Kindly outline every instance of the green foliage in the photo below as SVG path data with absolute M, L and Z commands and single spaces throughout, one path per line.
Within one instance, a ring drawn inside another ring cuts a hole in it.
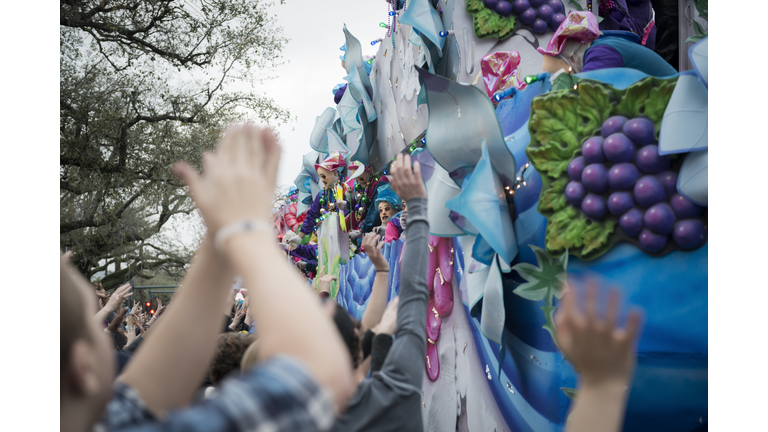
M 694 0 L 694 4 L 699 14 L 703 19 L 708 20 L 708 0 Z
M 60 247 L 74 250 L 74 260 L 87 277 L 118 263 L 123 268 L 104 279 L 105 289 L 136 276 L 150 278 L 161 270 L 176 278 L 188 262 L 195 244 L 185 248 L 169 228 L 176 220 L 181 231 L 194 224 L 196 232 L 182 234 L 190 239 L 198 238 L 203 228 L 193 214 L 194 206 L 171 168 L 173 163 L 182 159 L 200 168 L 202 152 L 212 150 L 228 123 L 248 119 L 274 123 L 287 122 L 290 113 L 276 106 L 272 100 L 252 91 L 232 91 L 229 85 L 238 81 L 242 88 L 252 88 L 256 82 L 268 78 L 265 72 L 275 65 L 285 41 L 262 1 L 226 0 L 176 2 L 169 0 L 116 0 L 106 3 L 95 0 L 60 3 Z
M 568 254 L 564 253 L 558 258 L 554 258 L 546 253 L 546 251 L 534 245 L 529 245 L 536 256 L 538 267 L 524 262 L 512 267 L 526 282 L 514 289 L 513 293 L 532 301 L 546 300 L 545 305 L 541 307 L 545 317 L 545 324 L 543 328 L 547 331 L 556 343 L 556 330 L 553 317 L 556 308 L 553 304 L 553 298 L 561 299 L 565 291 L 565 283 L 567 279 L 567 272 Z
M 575 0 L 570 0 L 569 3 L 572 7 L 573 6 L 575 10 L 582 11 L 585 9 L 581 6 L 581 4 Z
M 468 0 L 466 3 L 467 12 L 471 14 L 473 18 L 473 26 L 475 33 L 478 38 L 487 38 L 492 37 L 501 40 L 507 39 L 512 35 L 516 21 L 514 15 L 506 17 L 500 15 L 494 11 L 486 8 L 482 0 Z
M 609 85 L 589 80 L 579 80 L 563 74 L 555 80 L 552 91 L 533 99 L 529 125 L 531 141 L 526 151 L 531 162 L 542 175 L 543 186 L 537 210 L 548 219 L 546 231 L 546 252 L 555 256 L 568 252 L 588 261 L 606 252 L 620 235 L 615 229 L 618 219 L 611 214 L 601 221 L 594 221 L 584 216 L 582 212 L 567 203 L 564 195 L 565 187 L 569 181 L 566 170 L 569 163 L 581 150 L 581 146 L 586 139 L 599 134 L 603 122 L 611 116 L 620 115 L 630 118 L 645 116 L 655 123 L 657 139 L 662 118 L 675 86 L 676 78 L 664 80 L 652 77 L 645 78 L 623 90 L 619 90 Z
M 693 20 L 693 24 L 696 35 L 687 38 L 685 42 L 691 42 L 695 43 L 708 36 L 708 32 L 703 30 L 703 26 L 697 20 Z M 694 0 L 694 4 L 701 18 L 708 21 L 708 0 Z

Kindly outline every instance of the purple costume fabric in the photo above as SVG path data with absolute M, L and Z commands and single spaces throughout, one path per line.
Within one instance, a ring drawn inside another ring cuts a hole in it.
M 346 91 L 347 85 L 345 85 L 343 86 L 337 90 L 334 96 L 334 100 L 335 104 L 339 104 L 340 101 L 343 96 L 345 89 Z
M 307 212 L 307 215 L 302 225 L 300 232 L 306 235 L 310 234 L 318 223 L 314 222 L 321 216 L 320 210 L 321 208 L 320 201 L 324 191 L 320 190 L 322 191 L 316 195 L 314 200 Z M 343 213 L 345 217 L 349 213 L 349 209 L 345 209 Z
M 621 37 L 615 36 L 602 36 L 592 43 L 584 55 L 582 72 L 612 68 L 623 67 L 635 69 L 652 76 L 661 77 L 667 77 L 677 74 L 677 71 L 655 52 L 637 43 L 631 42 Z
M 300 259 L 307 262 L 316 263 L 317 259 L 317 253 L 318 245 L 299 245 L 296 249 L 290 252 L 291 255 Z
M 600 30 L 620 30 L 633 32 L 642 40 L 645 35 L 646 28 L 653 18 L 653 12 L 650 0 L 613 0 L 614 6 L 609 13 L 600 16 L 605 19 L 599 24 Z M 655 48 L 655 43 L 657 27 L 653 24 L 643 45 L 652 50 Z

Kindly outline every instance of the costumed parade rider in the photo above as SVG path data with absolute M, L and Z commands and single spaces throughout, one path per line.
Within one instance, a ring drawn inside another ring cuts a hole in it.
M 364 168 L 364 172 L 355 179 L 354 192 L 350 194 L 350 201 L 353 212 L 350 218 L 350 227 L 351 225 L 350 239 L 359 243 L 363 234 L 370 232 L 376 227 L 382 225 L 380 217 L 375 204 L 378 198 L 379 190 L 383 185 L 388 185 L 389 181 L 386 176 L 375 176 L 370 166 Z M 355 162 L 356 166 L 364 166 L 358 162 Z M 373 211 L 369 211 L 371 207 L 375 207 Z
M 307 216 L 302 225 L 297 237 L 292 238 L 290 245 L 298 246 L 306 235 L 310 235 L 328 214 L 338 211 L 343 212 L 341 216 L 345 218 L 349 213 L 349 208 L 345 199 L 346 185 L 341 181 L 342 171 L 347 165 L 346 161 L 339 152 L 333 152 L 319 164 L 315 164 L 316 171 L 323 185 L 323 189 L 316 195 L 314 200 L 307 212 Z
M 291 259 L 294 264 L 307 278 L 312 279 L 315 277 L 317 266 L 317 252 L 318 248 L 317 244 L 311 244 L 303 245 L 299 244 L 301 241 L 300 237 L 292 231 L 287 231 L 282 240 L 280 245 Z
M 386 184 L 379 187 L 377 191 L 377 197 L 375 203 L 381 223 L 377 229 L 386 242 L 393 241 L 400 237 L 403 230 L 400 220 L 401 211 L 403 204 L 401 200 L 392 189 L 390 184 Z
M 650 49 L 640 44 L 640 37 L 632 32 L 612 31 L 599 32 L 596 16 L 588 11 L 572 11 L 560 25 L 553 35 L 546 49 L 536 48 L 543 55 L 542 70 L 554 75 L 562 70 L 568 73 L 578 73 L 613 68 L 631 68 L 656 77 L 666 77 L 676 75 L 677 71 L 660 56 Z

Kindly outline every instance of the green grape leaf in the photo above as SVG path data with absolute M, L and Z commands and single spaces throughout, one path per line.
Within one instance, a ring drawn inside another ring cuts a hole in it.
M 485 7 L 482 0 L 468 0 L 466 3 L 466 11 L 473 16 L 473 27 L 475 34 L 478 38 L 495 38 L 503 40 L 511 36 L 514 29 L 516 20 L 514 14 L 506 17 L 500 15 L 494 11 Z
M 694 43 L 699 41 L 708 35 L 706 33 L 702 35 L 696 35 L 688 37 L 685 41 L 686 43 L 690 42 Z
M 656 134 L 655 134 L 657 141 L 659 137 L 660 126 L 667 106 L 670 100 L 676 84 L 676 80 L 656 80 L 661 83 L 652 88 L 647 102 L 643 109 L 642 114 L 649 118 L 655 125 Z
M 556 212 L 561 210 L 567 206 L 567 200 L 566 202 L 564 191 L 568 181 L 568 177 L 563 177 L 552 183 L 552 187 L 541 194 L 539 202 L 539 208 Z
M 468 0 L 466 3 L 466 7 L 468 12 L 472 13 L 473 12 L 478 12 L 484 9 L 485 9 L 484 3 L 483 0 Z
M 607 245 L 609 236 L 614 232 L 614 228 L 616 224 L 615 220 L 611 219 L 607 219 L 600 222 L 593 222 L 587 226 L 583 233 L 584 246 L 582 252 L 583 255 L 587 255 Z
M 545 234 L 546 246 L 548 253 L 555 255 L 562 253 L 568 249 L 573 249 L 578 250 L 583 244 L 582 237 L 582 233 L 586 227 L 585 219 L 581 215 L 580 211 L 571 206 L 568 206 L 563 209 L 549 216 Z M 540 213 L 544 214 L 543 209 L 539 209 Z
M 603 122 L 610 114 L 613 102 L 615 97 L 613 91 L 607 89 L 603 86 L 596 85 L 595 82 L 585 81 L 578 84 L 579 102 L 579 113 L 582 117 L 582 121 L 578 123 L 578 133 L 585 136 L 593 136 L 599 134 Z
M 665 79 L 647 77 L 622 90 L 601 82 L 586 79 L 582 80 L 563 74 L 556 78 L 552 91 L 534 98 L 532 102 L 529 129 L 531 140 L 526 152 L 533 167 L 541 174 L 542 187 L 537 210 L 547 218 L 545 241 L 546 252 L 552 256 L 560 256 L 570 253 L 584 260 L 594 259 L 609 250 L 616 241 L 629 239 L 616 229 L 618 218 L 610 214 L 600 221 L 590 220 L 579 209 L 567 203 L 564 196 L 565 188 L 570 180 L 567 174 L 567 167 L 571 160 L 580 153 L 582 144 L 586 139 L 600 134 L 600 129 L 604 121 L 611 116 L 620 115 L 630 118 L 647 117 L 655 124 L 657 137 L 663 116 L 678 78 Z M 562 290 L 552 294 L 559 298 L 562 294 Z
M 640 115 L 640 110 L 643 109 L 649 97 L 652 86 L 652 81 L 645 79 L 643 79 L 631 85 L 625 90 L 624 95 L 616 108 L 617 109 L 617 113 L 631 119 Z

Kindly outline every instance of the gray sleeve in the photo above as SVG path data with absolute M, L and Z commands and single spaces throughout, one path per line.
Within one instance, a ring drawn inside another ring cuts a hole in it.
M 407 237 L 400 275 L 401 279 L 396 333 L 394 342 L 381 369 L 391 379 L 420 388 L 422 384 L 426 351 L 426 316 L 429 292 L 426 279 L 428 260 L 428 243 L 429 227 L 427 219 L 427 198 L 413 198 L 407 201 L 408 211 Z

